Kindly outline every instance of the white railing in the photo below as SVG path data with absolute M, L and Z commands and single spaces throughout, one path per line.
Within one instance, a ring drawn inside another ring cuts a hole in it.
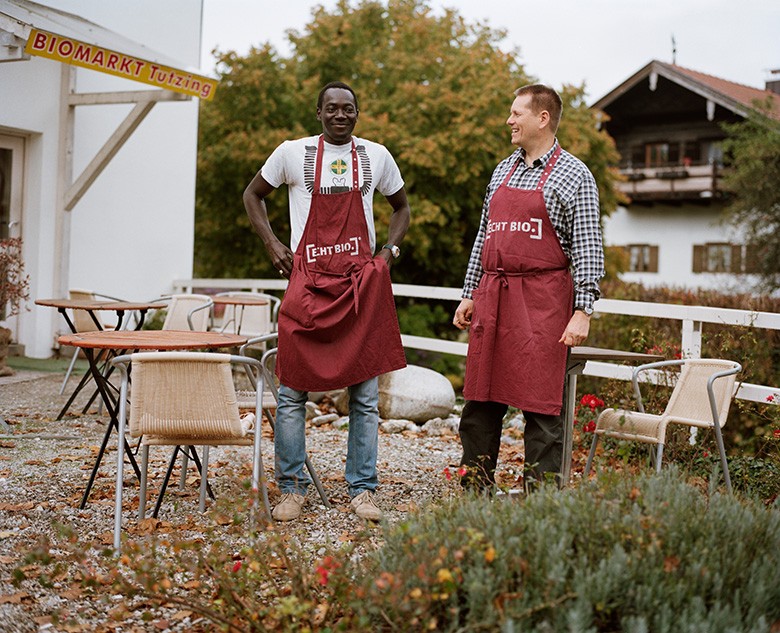
M 698 306 L 602 299 L 595 303 L 595 319 L 600 314 L 615 314 L 641 317 L 671 319 L 681 322 L 681 354 L 687 358 L 701 358 L 703 324 L 714 324 L 753 327 L 780 331 L 780 314 L 776 313 Z M 195 289 L 202 290 L 246 290 L 260 292 L 285 289 L 288 281 L 281 279 L 203 279 L 174 280 L 174 292 L 191 292 Z M 442 300 L 452 302 L 452 312 L 460 300 L 461 290 L 457 288 L 400 284 L 393 284 L 393 291 L 396 296 Z M 463 341 L 454 341 L 401 334 L 404 347 L 463 356 L 467 354 L 467 343 Z M 588 361 L 582 373 L 591 376 L 624 380 L 631 380 L 632 367 L 604 362 Z M 764 403 L 769 395 L 776 396 L 780 388 L 742 382 L 739 386 L 736 397 L 745 400 Z

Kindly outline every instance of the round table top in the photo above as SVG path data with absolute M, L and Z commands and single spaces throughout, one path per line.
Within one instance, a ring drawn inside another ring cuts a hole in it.
M 48 307 L 52 307 L 60 309 L 71 309 L 76 310 L 99 311 L 103 310 L 110 311 L 121 311 L 144 310 L 165 308 L 167 304 L 161 301 L 147 302 L 114 301 L 110 300 L 103 301 L 95 300 L 63 299 L 36 299 L 34 304 Z
M 269 301 L 265 298 L 239 295 L 235 296 L 229 296 L 212 296 L 213 303 L 219 305 L 233 305 L 256 306 L 268 305 Z
M 177 350 L 230 347 L 239 347 L 247 341 L 248 337 L 241 335 L 228 334 L 217 332 L 208 332 L 181 330 L 121 330 L 117 331 L 99 331 L 65 335 L 60 336 L 58 340 L 60 344 L 83 348 L 136 350 L 140 349 L 151 350 Z

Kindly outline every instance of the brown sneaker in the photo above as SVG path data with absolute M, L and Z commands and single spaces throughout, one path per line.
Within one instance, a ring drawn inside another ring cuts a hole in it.
M 305 500 L 304 496 L 296 493 L 284 493 L 281 498 L 279 503 L 274 507 L 272 514 L 273 518 L 278 521 L 288 521 L 296 519 L 300 516 Z
M 350 504 L 354 512 L 360 517 L 366 520 L 376 521 L 380 521 L 382 517 L 382 512 L 375 502 L 373 492 L 366 490 L 357 495 L 351 500 Z

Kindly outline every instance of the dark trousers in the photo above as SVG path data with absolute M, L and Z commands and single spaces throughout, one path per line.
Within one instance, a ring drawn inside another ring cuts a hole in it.
M 505 404 L 485 401 L 467 401 L 463 410 L 459 428 L 463 451 L 461 465 L 466 467 L 467 471 L 462 480 L 464 486 L 479 489 L 487 488 L 495 484 L 495 472 L 499 451 L 503 419 L 509 407 Z M 523 410 L 525 421 L 524 439 L 525 447 L 524 480 L 526 491 L 531 490 L 539 482 L 544 480 L 546 473 L 555 474 L 559 487 L 563 449 L 563 415 L 547 415 Z

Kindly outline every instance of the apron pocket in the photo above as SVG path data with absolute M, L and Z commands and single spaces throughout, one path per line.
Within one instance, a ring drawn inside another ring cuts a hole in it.
M 310 328 L 313 324 L 312 317 L 312 311 L 311 292 L 306 286 L 306 277 L 296 270 L 293 270 L 287 289 L 285 293 L 279 310 L 280 316 L 285 316 L 293 320 L 306 328 Z

